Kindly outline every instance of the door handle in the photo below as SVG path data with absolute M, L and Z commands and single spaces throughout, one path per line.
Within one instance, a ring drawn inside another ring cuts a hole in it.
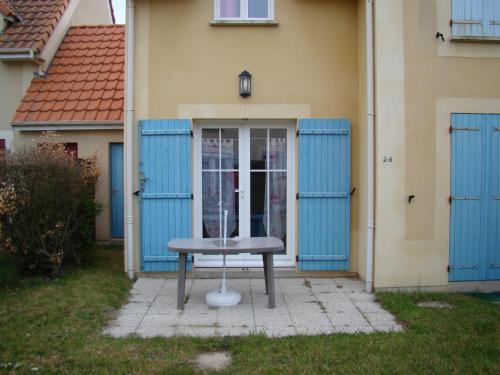
M 235 189 L 235 193 L 239 193 L 240 195 L 240 199 L 243 200 L 244 198 L 244 190 L 242 189 Z

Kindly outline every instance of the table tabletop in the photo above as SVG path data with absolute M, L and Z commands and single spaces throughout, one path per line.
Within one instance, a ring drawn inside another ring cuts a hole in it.
M 176 239 L 169 241 L 167 245 L 168 249 L 174 252 L 185 253 L 222 254 L 233 254 L 248 253 L 261 254 L 278 252 L 284 250 L 284 244 L 282 240 L 274 237 L 253 237 L 240 239 L 232 238 L 228 239 L 225 247 L 222 239 L 214 238 L 198 238 Z

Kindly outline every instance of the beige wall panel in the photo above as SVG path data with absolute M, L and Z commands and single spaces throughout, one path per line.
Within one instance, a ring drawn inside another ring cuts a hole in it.
M 78 143 L 78 157 L 82 158 L 97 154 L 99 166 L 101 173 L 96 189 L 96 199 L 100 202 L 104 204 L 103 211 L 97 218 L 96 223 L 96 235 L 98 240 L 110 240 L 110 179 L 109 156 L 109 143 L 123 143 L 123 135 L 121 130 L 104 130 L 100 131 L 94 130 L 92 131 L 64 131 L 58 132 L 62 137 L 65 142 L 71 143 L 75 142 Z M 41 135 L 41 132 L 23 132 L 15 131 L 15 138 L 16 147 L 23 147 L 33 145 Z
M 405 266 L 412 263 L 408 253 L 404 250 L 403 246 L 405 224 L 404 211 L 405 193 L 403 184 L 405 173 L 405 142 L 404 113 L 405 109 L 404 92 L 404 67 L 403 4 L 400 0 L 378 0 L 375 10 L 376 71 L 377 80 L 376 93 L 376 137 L 377 141 L 376 154 L 376 213 L 375 258 L 374 273 L 375 287 L 380 287 L 387 283 L 404 282 L 409 278 Z M 384 158 L 392 158 L 392 162 L 383 163 Z
M 0 131 L 11 131 L 10 121 L 15 113 L 15 110 L 23 95 L 22 84 L 23 69 L 21 64 L 0 62 Z
M 112 19 L 111 10 L 109 4 L 109 0 L 80 0 L 80 3 L 73 17 L 72 21 L 72 25 L 93 25 L 112 24 Z

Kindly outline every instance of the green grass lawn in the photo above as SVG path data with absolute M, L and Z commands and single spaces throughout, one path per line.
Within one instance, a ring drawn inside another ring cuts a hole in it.
M 262 337 L 199 339 L 185 338 L 163 339 L 143 339 L 137 338 L 115 339 L 101 335 L 106 319 L 125 302 L 131 285 L 122 271 L 122 253 L 117 248 L 98 248 L 90 253 L 83 267 L 49 282 L 41 280 L 24 280 L 13 286 L 0 288 L 0 372 L 12 373 L 65 374 L 155 374 L 196 372 L 191 363 L 193 356 L 201 352 L 224 350 L 233 354 L 233 364 L 225 373 L 296 373 L 300 374 L 323 373 L 399 373 L 403 374 L 424 373 L 452 373 L 461 374 L 484 373 L 500 374 L 500 306 L 471 296 L 456 294 L 378 294 L 379 298 L 385 307 L 394 313 L 408 327 L 405 333 L 387 333 L 270 339 Z M 416 302 L 437 299 L 457 306 L 451 310 L 435 310 L 417 307 Z

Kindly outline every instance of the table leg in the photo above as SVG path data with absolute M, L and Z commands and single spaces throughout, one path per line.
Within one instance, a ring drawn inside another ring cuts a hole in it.
M 267 262 L 267 270 L 268 292 L 268 296 L 269 308 L 275 308 L 275 289 L 274 274 L 273 257 L 273 253 L 267 253 L 266 255 L 267 259 L 266 264 Z
M 184 308 L 185 293 L 186 273 L 187 253 L 179 253 L 179 262 L 178 281 L 177 304 L 177 308 L 182 311 Z
M 263 255 L 262 253 L 264 271 L 265 289 L 266 294 L 268 294 L 268 273 L 267 260 L 267 256 L 265 252 Z

